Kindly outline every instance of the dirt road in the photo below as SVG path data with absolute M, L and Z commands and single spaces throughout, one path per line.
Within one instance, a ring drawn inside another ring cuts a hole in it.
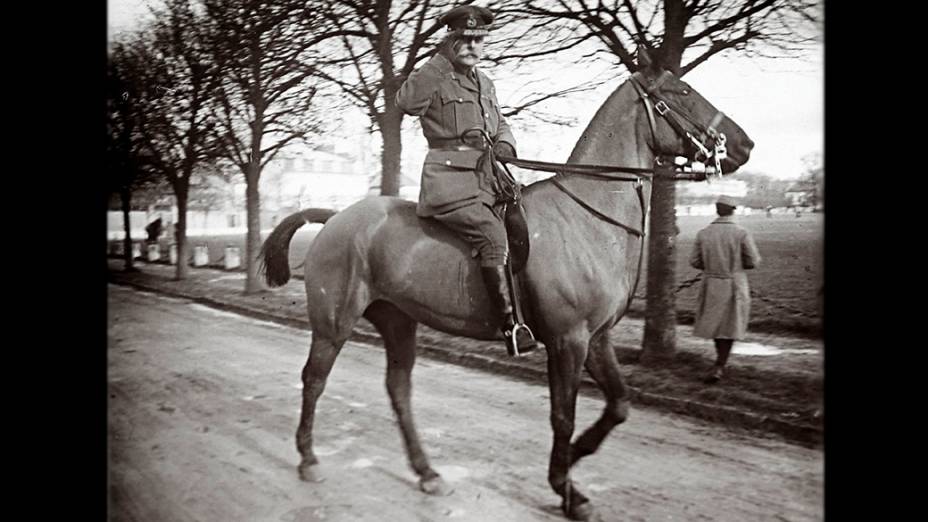
M 413 404 L 419 431 L 434 466 L 456 490 L 451 496 L 436 498 L 421 493 L 409 468 L 383 383 L 385 364 L 382 347 L 351 344 L 343 348 L 318 407 L 315 440 L 325 479 L 318 484 L 299 481 L 294 436 L 300 408 L 300 372 L 308 350 L 310 333 L 210 309 L 204 306 L 110 285 L 108 347 L 110 520 L 168 521 L 309 521 L 564 520 L 546 478 L 551 437 L 546 387 L 420 358 L 415 371 Z M 712 425 L 633 407 L 630 419 L 611 434 L 598 453 L 579 463 L 571 476 L 592 500 L 602 520 L 823 520 L 823 453 L 771 440 L 742 437 Z M 600 401 L 581 397 L 578 403 L 577 430 L 593 423 L 601 408 Z

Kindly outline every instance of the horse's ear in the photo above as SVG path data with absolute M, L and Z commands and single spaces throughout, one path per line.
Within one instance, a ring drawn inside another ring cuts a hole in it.
M 637 64 L 640 69 L 646 69 L 652 67 L 653 63 L 652 59 L 645 46 L 645 45 L 639 43 L 637 47 Z

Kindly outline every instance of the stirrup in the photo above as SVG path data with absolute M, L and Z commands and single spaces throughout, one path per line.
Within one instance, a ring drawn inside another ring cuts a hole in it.
M 524 329 L 535 344 L 537 349 L 537 342 L 530 328 L 524 324 L 514 324 L 511 329 L 504 331 L 504 336 L 506 339 L 507 350 L 511 356 L 517 357 L 523 355 L 523 353 L 519 351 L 517 339 L 517 335 L 520 330 Z

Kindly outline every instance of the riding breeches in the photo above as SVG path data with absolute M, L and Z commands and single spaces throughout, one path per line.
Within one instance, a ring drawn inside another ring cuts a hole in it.
M 474 203 L 443 213 L 430 216 L 445 225 L 466 241 L 480 253 L 480 265 L 487 267 L 505 265 L 507 253 L 507 235 L 500 207 L 495 210 L 483 202 L 475 201 Z

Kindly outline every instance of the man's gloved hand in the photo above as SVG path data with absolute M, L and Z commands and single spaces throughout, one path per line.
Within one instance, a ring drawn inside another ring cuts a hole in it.
M 494 147 L 494 154 L 512 157 L 517 157 L 516 151 L 512 145 L 508 142 L 500 141 Z

